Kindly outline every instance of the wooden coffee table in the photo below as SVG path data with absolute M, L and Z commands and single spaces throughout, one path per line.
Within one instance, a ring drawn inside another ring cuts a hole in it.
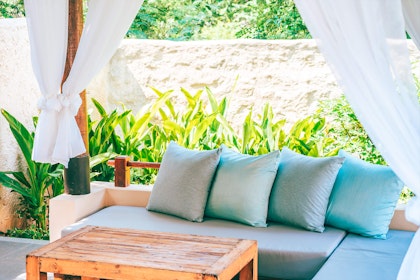
M 214 237 L 184 234 L 180 234 L 87 226 L 52 243 L 46 245 L 28 254 L 26 260 L 27 280 L 40 279 L 47 280 L 47 272 L 54 273 L 54 279 L 64 279 L 66 275 L 81 276 L 81 279 L 166 279 L 230 279 L 239 273 L 239 280 L 252 279 L 257 280 L 257 242 L 253 240 Z

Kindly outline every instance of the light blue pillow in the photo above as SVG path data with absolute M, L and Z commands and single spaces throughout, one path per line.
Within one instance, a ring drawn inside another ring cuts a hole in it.
M 174 142 L 170 142 L 164 155 L 162 161 L 148 204 L 146 208 L 151 211 L 155 211 L 180 217 L 195 222 L 202 222 L 210 187 L 218 164 L 220 159 L 221 149 L 204 151 L 189 150 L 180 146 Z
M 320 232 L 324 231 L 325 216 L 330 195 L 338 172 L 344 160 L 344 157 L 313 157 L 302 155 L 292 151 L 285 146 L 281 152 L 280 162 L 275 182 L 274 183 L 269 203 L 268 220 L 299 227 L 312 231 Z
M 338 155 L 345 156 L 345 161 L 338 175 L 331 195 L 326 218 L 326 224 L 349 231 L 350 232 L 370 237 L 385 239 L 389 226 L 391 220 L 403 186 L 403 184 L 391 169 L 386 166 L 369 163 L 352 156 L 344 151 L 340 151 Z
M 238 153 L 222 145 L 222 153 L 220 161 L 210 193 L 206 208 L 205 215 L 212 217 L 230 220 L 257 227 L 266 227 L 267 212 L 269 196 L 276 173 L 279 160 L 279 151 L 272 152 L 261 156 L 251 156 Z

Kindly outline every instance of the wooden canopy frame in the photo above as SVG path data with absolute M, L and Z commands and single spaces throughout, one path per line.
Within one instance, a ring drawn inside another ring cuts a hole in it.
M 89 153 L 88 128 L 87 117 L 87 111 L 86 92 L 84 89 L 80 94 L 80 96 L 82 103 L 75 118 L 78 126 L 86 149 L 85 153 L 81 154 L 74 158 L 70 159 L 69 165 L 64 172 L 64 184 L 65 192 L 69 194 L 74 194 L 78 195 L 82 194 L 86 194 L 90 192 L 90 182 Z M 83 29 L 83 0 L 69 0 L 68 21 L 68 37 L 67 54 L 64 73 L 62 80 L 62 84 L 66 81 L 71 69 L 77 52 Z
M 62 83 L 66 80 L 69 74 L 74 61 L 79 44 L 83 28 L 83 0 L 69 0 L 68 30 L 68 38 L 67 55 L 64 74 Z M 85 89 L 79 94 L 82 100 L 82 104 L 76 116 L 76 120 L 78 125 L 86 148 L 86 152 L 81 156 L 89 155 L 88 148 L 88 144 L 87 117 L 86 94 Z

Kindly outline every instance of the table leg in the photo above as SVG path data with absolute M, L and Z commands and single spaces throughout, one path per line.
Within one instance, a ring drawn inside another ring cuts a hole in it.
M 239 276 L 239 280 L 253 280 L 253 260 L 251 260 L 240 272 Z
M 26 259 L 26 279 L 29 280 L 47 280 L 47 274 L 48 273 L 40 272 L 39 263 L 39 258 L 35 256 L 27 256 Z
M 258 264 L 257 260 L 258 256 L 257 253 L 252 260 L 243 268 L 242 269 L 239 274 L 239 280 L 258 280 Z

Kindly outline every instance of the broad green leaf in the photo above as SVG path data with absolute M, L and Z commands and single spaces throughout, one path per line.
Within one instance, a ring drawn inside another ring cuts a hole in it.
M 91 99 L 98 112 L 102 117 L 106 117 L 107 115 L 106 110 L 104 108 L 96 99 L 93 98 Z
M 0 184 L 4 186 L 5 187 L 12 189 L 14 191 L 15 191 L 21 195 L 30 199 L 34 199 L 31 196 L 30 189 L 22 186 L 17 180 L 13 179 L 8 176 L 3 172 L 0 172 Z
M 10 174 L 14 177 L 22 184 L 28 188 L 31 188 L 31 184 L 30 183 L 25 176 L 23 172 L 10 172 Z M 5 173 L 7 173 L 6 171 Z
M 196 126 L 196 130 L 193 138 L 191 142 L 191 146 L 195 146 L 198 141 L 203 137 L 203 135 L 207 130 L 210 124 L 211 124 L 218 114 L 212 114 L 202 121 Z
M 1 112 L 6 119 L 13 134 L 25 159 L 29 169 L 31 181 L 35 181 L 36 168 L 35 163 L 32 159 L 33 137 L 23 125 L 23 124 L 5 110 L 1 108 Z
M 253 136 L 253 131 L 252 118 L 251 120 L 252 115 L 252 111 L 251 109 L 245 120 L 243 124 L 243 136 L 242 148 L 241 152 L 244 153 L 247 151 Z
M 218 103 L 217 102 L 214 95 L 213 94 L 208 87 L 205 87 L 209 102 L 212 109 L 212 113 L 218 113 L 219 111 Z
M 90 167 L 91 168 L 92 168 L 102 163 L 104 163 L 113 158 L 117 157 L 118 155 L 118 154 L 110 152 L 106 152 L 108 153 L 102 153 L 94 156 L 90 158 L 90 163 L 89 161 Z

